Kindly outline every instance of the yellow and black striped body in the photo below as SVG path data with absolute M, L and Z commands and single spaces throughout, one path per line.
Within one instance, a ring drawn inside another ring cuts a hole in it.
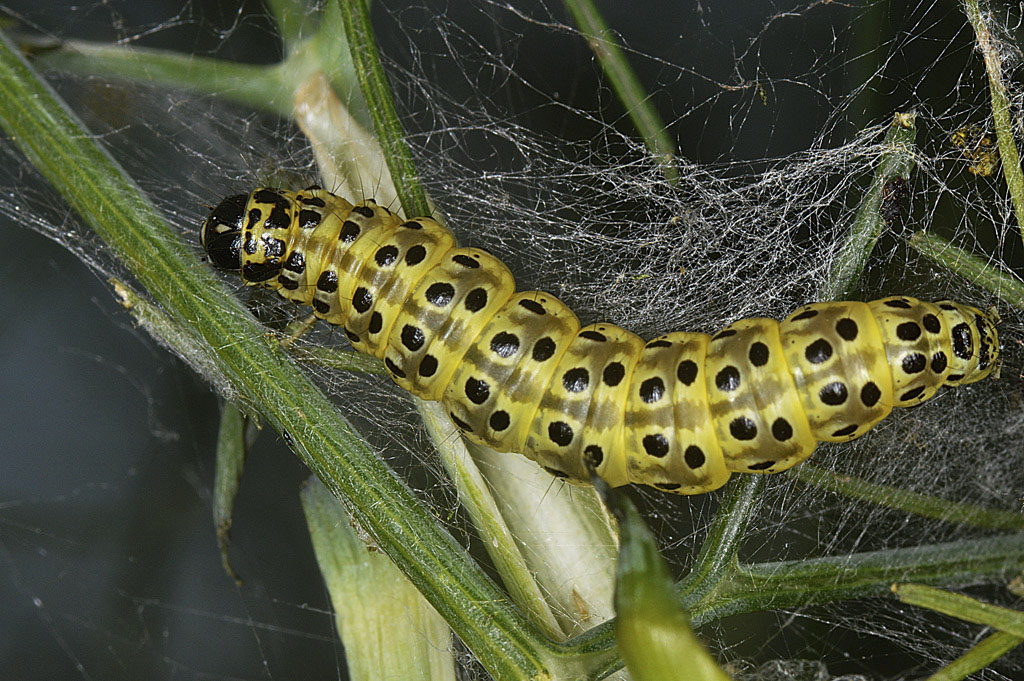
M 736 321 L 715 335 L 675 332 L 648 342 L 610 323 L 582 327 L 573 312 L 554 296 L 541 292 L 518 292 L 508 267 L 482 249 L 458 248 L 450 231 L 428 217 L 404 221 L 372 201 L 352 204 L 315 186 L 299 192 L 265 189 L 225 199 L 202 225 L 203 246 L 217 267 L 240 270 L 246 283 L 274 288 L 285 298 L 312 306 L 317 316 L 342 327 L 355 349 L 382 358 L 397 384 L 421 398 L 442 401 L 457 427 L 469 438 L 503 452 L 522 452 L 556 476 L 586 481 L 590 464 L 612 486 L 635 483 L 688 495 L 720 488 L 733 472 L 779 472 L 809 457 L 819 441 L 844 442 L 863 435 L 894 408 L 912 406 L 932 397 L 941 386 L 970 383 L 992 375 L 999 363 L 998 337 L 993 320 L 973 307 L 946 301 L 934 304 L 901 295 L 874 301 L 817 303 L 800 308 L 782 322 L 759 318 Z

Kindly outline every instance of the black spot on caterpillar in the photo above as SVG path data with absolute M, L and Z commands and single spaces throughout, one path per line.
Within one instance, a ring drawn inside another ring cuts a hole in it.
M 541 292 L 516 292 L 514 279 L 505 265 L 484 250 L 457 247 L 452 233 L 429 217 L 404 223 L 393 213 L 369 200 L 356 205 L 317 187 L 297 192 L 264 188 L 224 199 L 202 224 L 202 244 L 215 266 L 240 272 L 247 284 L 272 288 L 287 299 L 313 306 L 316 316 L 342 327 L 356 349 L 382 359 L 397 384 L 422 398 L 441 402 L 465 436 L 503 452 L 520 452 L 561 477 L 588 481 L 587 459 L 610 485 L 643 484 L 682 494 L 696 494 L 721 487 L 733 472 L 779 472 L 809 457 L 819 441 L 848 441 L 862 435 L 896 407 L 912 406 L 930 398 L 941 386 L 971 383 L 991 375 L 1000 361 L 994 320 L 973 307 L 948 301 L 933 304 L 900 295 L 871 302 L 828 302 L 802 306 L 782 322 L 761 318 L 738 320 L 713 336 L 678 331 L 646 343 L 630 331 L 605 323 L 581 327 L 574 313 L 555 297 Z M 519 386 L 514 397 L 502 388 L 511 382 Z

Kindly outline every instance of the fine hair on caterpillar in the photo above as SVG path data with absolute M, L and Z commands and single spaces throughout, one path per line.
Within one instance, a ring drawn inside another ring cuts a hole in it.
M 404 220 L 371 200 L 354 204 L 317 186 L 300 191 L 263 188 L 224 199 L 201 225 L 202 245 L 216 267 L 239 271 L 246 284 L 273 288 L 284 298 L 313 307 L 316 316 L 341 327 L 355 349 L 382 359 L 396 384 L 423 399 L 441 401 L 458 428 L 469 438 L 499 451 L 525 454 L 555 476 L 586 482 L 590 464 L 609 485 L 642 484 L 681 494 L 696 494 L 720 488 L 734 472 L 772 473 L 788 469 L 811 455 L 819 441 L 844 442 L 860 437 L 897 407 L 910 407 L 931 398 L 942 386 L 972 383 L 995 373 L 1000 361 L 995 320 L 974 307 L 950 301 L 931 303 L 900 295 L 866 303 L 839 301 L 804 305 L 781 322 L 763 318 L 740 319 L 714 335 L 677 331 L 646 342 L 631 332 L 606 322 L 582 327 L 573 312 L 551 294 L 536 291 L 516 292 L 513 276 L 503 263 L 482 249 L 458 247 L 451 232 L 429 217 Z

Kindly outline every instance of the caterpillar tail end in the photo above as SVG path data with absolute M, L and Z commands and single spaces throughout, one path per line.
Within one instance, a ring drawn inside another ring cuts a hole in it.
M 973 360 L 977 363 L 963 380 L 963 384 L 973 383 L 989 377 L 999 379 L 1002 360 L 1000 350 L 998 332 L 996 326 L 999 320 L 998 315 L 986 314 L 975 308 L 968 306 L 964 306 L 973 316 L 973 321 L 977 331 L 977 341 Z
M 1001 346 L 1000 348 L 997 326 L 1000 321 L 998 313 L 994 307 L 989 309 L 987 314 L 979 314 L 979 329 L 983 356 L 987 348 L 990 358 L 990 367 L 982 378 L 988 376 L 996 380 L 1000 378 L 1002 363 Z

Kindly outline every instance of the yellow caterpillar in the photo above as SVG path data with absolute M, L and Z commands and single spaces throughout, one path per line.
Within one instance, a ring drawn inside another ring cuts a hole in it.
M 941 386 L 972 383 L 992 374 L 998 365 L 999 342 L 993 320 L 974 307 L 946 301 L 933 304 L 900 295 L 871 302 L 829 302 L 802 306 L 782 322 L 758 317 L 734 322 L 713 336 L 678 331 L 647 342 L 615 325 L 600 323 L 581 328 L 576 316 L 558 298 L 543 292 L 516 292 L 513 276 L 504 264 L 484 250 L 457 247 L 452 233 L 429 217 L 403 221 L 371 200 L 353 204 L 316 186 L 298 192 L 264 188 L 224 199 L 202 224 L 202 243 L 213 264 L 240 272 L 246 284 L 270 287 L 286 298 L 313 307 L 317 316 L 341 327 L 355 348 L 382 359 L 398 385 L 424 399 L 442 401 L 457 427 L 468 437 L 502 452 L 522 452 L 557 477 L 588 480 L 587 460 L 611 486 L 636 483 L 683 494 L 701 493 L 721 487 L 734 471 L 770 473 L 786 470 L 811 455 L 818 441 L 849 441 L 862 435 L 896 407 L 912 406 L 932 397 Z

